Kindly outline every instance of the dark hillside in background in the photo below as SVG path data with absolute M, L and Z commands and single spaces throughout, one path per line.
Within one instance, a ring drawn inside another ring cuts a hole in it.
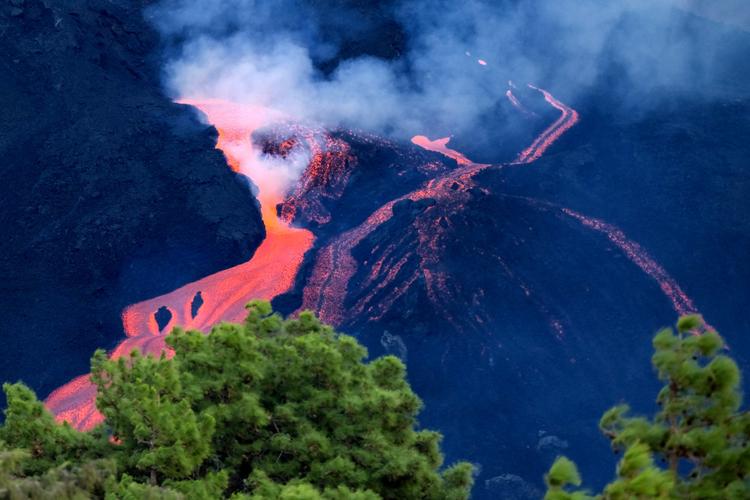
M 603 233 L 589 229 L 561 211 L 564 207 L 617 226 L 670 273 L 708 320 L 725 336 L 741 366 L 750 360 L 750 346 L 744 336 L 750 327 L 744 311 L 750 300 L 750 269 L 744 256 L 750 248 L 748 189 L 748 145 L 737 138 L 750 134 L 750 102 L 674 103 L 637 118 L 609 113 L 608 96 L 594 93 L 589 105 L 579 108 L 583 119 L 539 160 L 529 165 L 499 165 L 483 171 L 471 181 L 456 180 L 447 190 L 431 190 L 420 201 L 397 200 L 390 220 L 371 226 L 363 214 L 414 189 L 412 180 L 429 159 L 395 143 L 378 142 L 376 150 L 356 136 L 342 134 L 357 161 L 349 162 L 348 182 L 323 196 L 332 220 L 321 226 L 308 221 L 310 214 L 301 209 L 298 221 L 313 228 L 318 238 L 295 290 L 278 298 L 274 304 L 289 313 L 302 304 L 303 291 L 316 282 L 312 264 L 325 257 L 326 247 L 353 228 L 368 232 L 351 250 L 357 267 L 344 286 L 329 286 L 326 292 L 337 299 L 306 302 L 346 332 L 357 334 L 373 355 L 394 354 L 407 361 L 410 380 L 426 404 L 420 423 L 442 430 L 449 462 L 467 457 L 481 466 L 474 498 L 539 498 L 543 474 L 558 453 L 574 456 L 586 478 L 599 483 L 608 478 L 617 457 L 607 463 L 608 441 L 597 432 L 597 420 L 608 406 L 627 400 L 640 412 L 651 412 L 658 381 L 650 369 L 651 337 L 656 328 L 671 324 L 678 315 L 659 285 Z M 435 177 L 458 168 L 435 153 Z M 311 200 L 321 199 L 318 191 L 307 193 Z
M 65 380 L 88 370 L 88 358 L 96 347 L 111 347 L 122 335 L 119 312 L 130 303 L 164 293 L 180 285 L 247 259 L 264 236 L 259 212 L 247 183 L 228 170 L 222 154 L 214 149 L 215 131 L 198 121 L 193 110 L 173 103 L 162 93 L 155 56 L 158 39 L 141 18 L 142 4 L 131 2 L 14 0 L 0 4 L 0 170 L 2 177 L 0 199 L 0 303 L 2 356 L 1 380 L 24 380 L 43 396 Z

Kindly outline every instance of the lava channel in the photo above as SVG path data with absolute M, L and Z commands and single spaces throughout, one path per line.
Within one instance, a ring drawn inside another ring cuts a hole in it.
M 183 100 L 182 103 L 191 105 L 201 110 L 218 131 L 217 148 L 223 151 L 231 170 L 245 174 L 257 185 L 262 217 L 267 236 L 249 261 L 186 285 L 168 294 L 129 306 L 122 313 L 123 328 L 127 338 L 117 346 L 111 354 L 111 358 L 117 358 L 137 349 L 146 354 L 160 355 L 166 348 L 164 341 L 166 335 L 175 325 L 207 332 L 220 321 L 241 321 L 246 316 L 245 305 L 252 299 L 270 299 L 290 289 L 306 251 L 311 248 L 314 238 L 310 231 L 293 227 L 277 218 L 276 205 L 283 201 L 286 184 L 263 164 L 261 153 L 254 148 L 251 137 L 254 131 L 280 117 L 268 109 L 217 100 Z M 47 408 L 55 415 L 58 421 L 67 421 L 78 430 L 89 430 L 104 419 L 95 406 L 96 389 L 85 375 L 75 379 L 51 393 L 46 401 Z M 172 314 L 168 324 L 160 329 L 155 314 L 163 306 Z M 199 292 L 203 302 L 194 316 L 193 303 Z
M 449 158 L 453 159 L 460 165 L 474 165 L 474 163 L 464 155 L 461 153 L 446 146 L 452 137 L 447 137 L 431 140 L 425 136 L 421 135 L 416 136 L 412 137 L 411 142 L 420 147 L 426 150 L 440 153 Z
M 357 263 L 352 254 L 353 248 L 376 228 L 393 216 L 393 205 L 398 201 L 408 199 L 415 201 L 426 198 L 441 200 L 453 199 L 473 184 L 473 176 L 492 165 L 474 163 L 461 153 L 447 147 L 450 137 L 432 140 L 424 136 L 414 136 L 411 141 L 424 149 L 437 152 L 457 161 L 459 168 L 426 183 L 420 188 L 383 205 L 358 226 L 340 235 L 319 251 L 309 280 L 303 291 L 303 309 L 315 309 L 324 321 L 336 324 L 342 322 L 345 314 L 362 311 L 364 303 L 371 298 L 374 292 L 361 299 L 347 312 L 343 307 L 349 283 L 357 268 Z M 697 311 L 692 301 L 670 275 L 637 243 L 627 238 L 624 233 L 614 226 L 564 208 L 562 212 L 590 229 L 604 234 L 623 251 L 632 262 L 658 283 L 663 293 L 670 299 L 676 312 L 683 314 Z M 519 156 L 511 165 L 528 164 L 540 158 L 548 148 L 579 120 L 578 113 L 552 96 L 548 91 L 529 85 L 544 95 L 546 101 L 561 112 L 561 116 L 542 132 Z M 434 259 L 437 252 L 433 239 L 438 232 L 432 228 L 418 228 L 421 246 L 427 246 L 431 252 L 420 252 L 420 264 L 416 272 L 421 273 L 427 287 L 428 297 L 439 308 L 437 291 L 444 289 L 447 277 L 431 271 L 427 254 Z M 383 262 L 375 262 L 369 274 L 369 281 L 380 280 L 375 288 L 376 292 L 392 281 L 405 262 L 402 258 L 384 275 L 377 276 Z M 382 301 L 391 304 L 419 277 L 414 274 Z M 563 337 L 562 323 L 552 316 L 549 325 L 559 339 Z M 521 106 L 509 89 L 509 97 L 514 105 Z M 529 287 L 521 283 L 525 293 L 530 294 Z M 454 189 L 456 185 L 464 187 L 458 190 Z
M 458 162 L 458 168 L 427 182 L 417 190 L 390 201 L 374 212 L 360 225 L 339 235 L 330 243 L 318 251 L 310 277 L 303 290 L 303 301 L 301 309 L 313 309 L 323 321 L 334 324 L 340 324 L 347 313 L 361 311 L 363 305 L 372 294 L 362 299 L 347 311 L 343 307 L 349 282 L 359 266 L 352 255 L 353 248 L 375 229 L 393 216 L 393 206 L 396 202 L 408 199 L 412 201 L 428 198 L 446 200 L 461 196 L 460 192 L 474 185 L 473 176 L 492 165 L 474 163 L 462 153 L 448 147 L 450 136 L 433 140 L 421 134 L 411 138 L 412 143 L 426 150 L 440 153 Z M 530 163 L 538 158 L 577 121 L 578 115 L 576 111 L 558 101 L 546 91 L 538 89 L 553 107 L 562 111 L 562 115 L 539 136 L 522 154 L 524 160 L 516 163 Z M 420 252 L 420 264 L 416 272 L 420 273 L 425 282 L 430 300 L 439 308 L 439 291 L 444 289 L 447 278 L 440 273 L 432 271 L 429 264 L 437 253 L 433 240 L 438 231 L 419 228 L 419 238 L 422 246 L 432 248 L 434 254 L 427 259 L 428 252 Z M 403 286 L 396 289 L 383 301 L 387 304 L 394 302 L 419 276 L 415 274 L 409 277 Z M 392 281 L 404 262 L 399 260 L 374 290 L 379 290 Z M 376 262 L 370 271 L 371 278 L 382 266 L 382 262 Z M 457 191 L 454 186 L 464 186 Z M 560 335 L 560 328 L 554 328 Z
M 519 155 L 514 164 L 528 164 L 533 162 L 540 158 L 553 143 L 578 122 L 579 116 L 575 110 L 554 98 L 549 92 L 529 84 L 529 87 L 542 93 L 546 101 L 553 107 L 557 109 L 561 112 L 561 116 L 556 120 L 535 139 L 530 146 L 523 150 Z

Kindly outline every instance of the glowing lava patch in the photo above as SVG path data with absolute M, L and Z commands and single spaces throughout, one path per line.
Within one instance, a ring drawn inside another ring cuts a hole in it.
M 204 112 L 208 119 L 216 128 L 219 135 L 216 147 L 224 152 L 229 166 L 235 171 L 249 176 L 258 187 L 262 218 L 266 229 L 266 238 L 249 261 L 184 286 L 168 294 L 129 306 L 122 313 L 123 328 L 127 337 L 110 355 L 114 358 L 126 355 L 135 349 L 158 356 L 165 348 L 164 337 L 175 325 L 206 332 L 220 321 L 241 321 L 245 315 L 245 305 L 252 299 L 270 299 L 290 289 L 306 251 L 311 247 L 314 239 L 312 233 L 306 230 L 292 227 L 277 217 L 276 205 L 283 201 L 287 183 L 265 165 L 261 153 L 254 148 L 251 137 L 253 132 L 279 116 L 268 109 L 215 100 L 184 100 L 183 103 L 192 105 Z M 80 430 L 90 429 L 103 420 L 94 405 L 96 392 L 86 376 L 81 376 L 54 391 L 46 400 L 47 407 L 55 414 L 58 421 L 67 421 Z M 155 314 L 162 307 L 172 314 L 167 325 L 160 330 Z M 199 292 L 203 302 L 194 316 L 193 301 Z
M 270 299 L 290 289 L 297 274 L 305 252 L 311 248 L 314 237 L 309 231 L 292 227 L 277 217 L 276 206 L 285 199 L 288 181 L 275 175 L 251 141 L 253 131 L 281 117 L 267 109 L 214 100 L 185 100 L 202 111 L 219 132 L 217 147 L 223 151 L 231 168 L 250 177 L 259 188 L 258 196 L 267 236 L 250 261 L 186 285 L 166 295 L 129 306 L 122 314 L 123 326 L 127 337 L 112 353 L 112 358 L 125 355 L 134 349 L 157 355 L 165 350 L 164 338 L 174 325 L 206 331 L 221 320 L 240 321 L 245 315 L 245 303 L 256 298 Z M 429 198 L 439 203 L 457 202 L 473 184 L 474 176 L 491 165 L 474 163 L 463 154 L 448 147 L 449 137 L 431 140 L 424 136 L 414 136 L 411 141 L 424 149 L 437 152 L 455 160 L 458 167 L 425 183 L 420 188 L 383 205 L 358 226 L 340 234 L 319 250 L 303 293 L 303 308 L 315 310 L 322 320 L 336 325 L 352 315 L 366 313 L 376 320 L 416 281 L 423 278 L 428 297 L 438 310 L 445 309 L 442 299 L 451 295 L 446 291 L 448 276 L 438 269 L 439 249 L 435 237 L 440 232 L 435 219 L 415 220 L 419 240 L 418 263 L 407 278 L 399 282 L 396 277 L 406 264 L 406 257 L 400 256 L 387 267 L 384 259 L 396 250 L 392 245 L 385 249 L 384 257 L 371 265 L 365 284 L 373 290 L 350 307 L 344 307 L 349 285 L 360 263 L 352 255 L 353 248 L 375 229 L 393 217 L 394 203 L 408 199 L 414 202 Z M 564 208 L 561 212 L 589 229 L 604 234 L 644 272 L 655 280 L 680 314 L 696 311 L 692 301 L 659 264 L 638 244 L 630 240 L 617 227 Z M 79 429 L 89 429 L 103 420 L 94 405 L 96 392 L 87 376 L 81 376 L 53 392 L 45 402 L 59 421 L 66 420 Z M 544 90 L 531 87 L 542 93 L 546 101 L 562 113 L 511 164 L 529 164 L 540 158 L 550 146 L 578 121 L 578 113 Z M 303 182 L 308 190 L 323 179 L 339 178 L 342 173 L 320 157 L 309 163 Z M 550 316 L 550 327 L 560 339 L 563 335 L 563 325 L 558 319 Z M 349 155 L 347 148 L 339 147 L 337 166 Z M 160 328 L 155 313 L 160 310 L 169 322 Z M 522 108 L 510 89 L 506 95 L 513 105 Z M 533 292 L 521 281 L 520 286 L 528 297 Z M 196 310 L 193 303 L 199 294 L 202 301 Z M 375 296 L 387 288 L 389 292 L 378 297 L 374 308 Z
M 419 135 L 412 137 L 411 142 L 426 150 L 440 153 L 447 157 L 451 158 L 461 165 L 472 165 L 474 163 L 461 153 L 447 147 L 447 145 L 451 138 L 447 137 L 431 140 L 425 136 Z
M 553 107 L 557 109 L 561 112 L 561 116 L 546 129 L 533 141 L 531 145 L 522 151 L 514 163 L 517 164 L 528 164 L 540 158 L 553 143 L 578 122 L 579 116 L 576 111 L 558 100 L 547 91 L 529 84 L 529 87 L 542 93 L 546 101 Z

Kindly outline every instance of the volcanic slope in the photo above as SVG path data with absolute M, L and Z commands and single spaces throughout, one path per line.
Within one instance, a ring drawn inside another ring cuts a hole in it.
M 247 181 L 228 170 L 222 154 L 214 150 L 215 130 L 199 122 L 195 110 L 171 102 L 160 90 L 159 61 L 150 59 L 157 52 L 158 38 L 143 20 L 141 2 L 55 1 L 28 0 L 0 5 L 0 142 L 3 185 L 0 195 L 0 258 L 3 361 L 0 380 L 24 380 L 43 395 L 72 376 L 87 371 L 89 357 L 96 347 L 112 348 L 122 334 L 120 311 L 129 304 L 164 293 L 193 280 L 248 259 L 264 236 L 260 213 Z
M 633 146 L 655 142 L 632 122 L 610 125 L 607 136 L 590 132 L 598 118 L 591 107 L 579 113 L 540 88 L 541 96 L 558 115 L 538 125 L 538 136 L 505 163 L 479 164 L 452 148 L 451 140 L 415 137 L 414 143 L 433 151 L 434 173 L 425 181 L 407 186 L 399 181 L 398 158 L 409 158 L 409 147 L 380 141 L 377 158 L 366 155 L 367 147 L 355 134 L 343 133 L 353 160 L 337 167 L 348 180 L 328 189 L 324 176 L 319 178 L 313 191 L 301 189 L 280 208 L 302 224 L 315 228 L 316 242 L 294 290 L 274 302 L 290 311 L 309 308 L 345 331 L 358 334 L 374 355 L 392 353 L 408 360 L 409 377 L 427 404 L 420 421 L 443 430 L 449 457 L 467 453 L 483 468 L 474 494 L 483 499 L 518 494 L 522 498 L 539 497 L 543 472 L 562 449 L 587 450 L 577 459 L 589 477 L 605 478 L 613 466 L 589 457 L 607 453 L 607 442 L 598 435 L 595 424 L 606 405 L 623 399 L 648 410 L 656 386 L 649 370 L 650 338 L 655 324 L 670 324 L 678 313 L 703 312 L 710 323 L 728 308 L 711 296 L 706 275 L 687 272 L 679 260 L 687 257 L 717 268 L 732 262 L 746 240 L 746 233 L 716 254 L 720 262 L 711 262 L 706 251 L 717 242 L 696 241 L 663 254 L 664 238 L 649 237 L 648 225 L 678 227 L 692 194 L 680 192 L 681 179 L 673 175 L 643 174 L 662 189 L 679 194 L 666 200 L 640 179 L 624 182 L 624 161 L 612 162 L 611 137 L 623 137 Z M 675 123 L 684 123 L 699 138 L 710 131 L 698 114 L 673 112 L 659 119 L 647 118 L 640 122 L 658 136 L 668 134 Z M 738 161 L 743 149 L 727 138 L 727 163 L 712 166 L 716 181 L 733 176 L 743 183 Z M 671 165 L 690 158 L 695 170 L 683 174 L 692 178 L 707 158 L 699 156 L 703 141 L 669 153 Z M 732 217 L 738 199 L 710 193 L 711 217 Z M 641 205 L 652 209 L 652 219 L 624 200 L 614 206 L 610 201 L 640 187 L 650 195 Z M 725 271 L 733 293 L 746 298 L 747 290 L 729 270 Z M 732 123 L 745 130 L 738 103 L 727 110 Z M 318 207 L 322 199 L 326 217 L 313 217 L 296 206 Z M 737 342 L 741 359 L 748 349 L 736 330 L 726 330 Z M 607 178 L 606 165 L 618 166 L 619 187 Z M 670 169 L 652 159 L 647 164 L 666 174 Z M 712 225 L 702 230 L 705 235 L 722 229 Z M 668 238 L 679 238 L 681 230 L 674 230 Z M 698 221 L 684 221 L 692 228 Z

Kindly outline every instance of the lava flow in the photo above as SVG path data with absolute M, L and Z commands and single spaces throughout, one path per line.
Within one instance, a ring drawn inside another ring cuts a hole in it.
M 341 234 L 319 251 L 310 277 L 303 291 L 303 303 L 300 310 L 307 309 L 316 311 L 321 320 L 336 325 L 343 321 L 345 313 L 361 313 L 368 297 L 364 297 L 348 310 L 344 308 L 347 286 L 358 267 L 357 262 L 352 255 L 352 249 L 374 230 L 393 216 L 393 206 L 400 201 L 409 200 L 414 202 L 426 199 L 445 200 L 460 196 L 465 190 L 456 187 L 468 188 L 472 186 L 472 176 L 488 166 L 472 163 L 460 167 L 439 178 L 428 181 L 423 187 L 386 203 L 374 212 L 360 225 Z M 418 269 L 425 281 L 430 298 L 437 300 L 444 278 L 441 273 L 431 271 L 429 264 L 439 257 L 438 249 L 433 247 L 432 251 L 417 251 L 420 262 Z M 400 296 L 410 284 L 420 277 L 416 274 L 412 274 L 401 287 L 395 287 L 380 303 L 377 309 L 384 310 Z M 389 267 L 384 279 L 380 280 L 372 293 L 383 289 L 394 280 L 405 261 L 401 260 Z M 433 242 L 437 231 L 418 230 L 421 248 L 425 248 Z M 383 261 L 374 263 L 368 271 L 372 281 L 381 269 L 385 269 Z M 376 314 L 370 319 L 378 319 Z
M 393 216 L 393 205 L 400 201 L 409 200 L 414 202 L 428 198 L 443 202 L 456 199 L 474 185 L 473 176 L 492 165 L 474 163 L 463 154 L 447 147 L 450 137 L 431 140 L 425 136 L 417 135 L 410 140 L 424 149 L 440 153 L 456 161 L 460 167 L 438 178 L 429 181 L 419 189 L 386 203 L 373 213 L 360 225 L 340 235 L 327 245 L 319 250 L 311 275 L 303 291 L 302 309 L 315 310 L 323 321 L 339 325 L 346 312 L 343 307 L 349 282 L 358 268 L 356 260 L 352 257 L 352 249 L 369 234 Z M 400 287 L 396 287 L 379 301 L 378 312 L 370 311 L 370 319 L 377 319 L 386 306 L 393 303 L 411 284 L 421 277 L 424 281 L 428 297 L 439 310 L 444 310 L 440 303 L 442 297 L 450 296 L 445 291 L 447 277 L 440 271 L 436 270 L 434 264 L 439 254 L 435 238 L 439 230 L 433 227 L 423 227 L 423 223 L 416 229 L 419 236 L 419 264 L 415 273 L 407 278 Z M 562 112 L 562 116 L 546 129 L 524 152 L 516 163 L 529 163 L 537 159 L 567 130 L 579 120 L 577 112 L 558 101 L 546 91 L 537 88 L 551 105 Z M 384 275 L 378 276 L 379 270 L 387 267 L 380 261 L 374 263 L 369 271 L 369 282 L 379 282 L 370 293 L 359 299 L 349 312 L 361 313 L 374 293 L 384 289 L 396 276 L 406 261 L 400 258 Z M 559 327 L 553 329 L 561 334 Z
M 322 149 L 310 148 L 315 157 L 307 166 L 306 177 L 291 196 L 282 221 L 277 215 L 276 207 L 287 195 L 288 180 L 273 174 L 273 163 L 253 148 L 252 131 L 280 117 L 269 110 L 219 101 L 185 101 L 202 110 L 219 131 L 217 147 L 223 151 L 231 168 L 249 176 L 259 188 L 258 196 L 267 236 L 250 261 L 199 280 L 160 297 L 129 306 L 122 316 L 126 339 L 110 354 L 117 358 L 137 348 L 145 353 L 159 354 L 165 350 L 164 336 L 175 325 L 206 331 L 221 320 L 240 321 L 245 313 L 244 305 L 253 298 L 270 299 L 290 289 L 298 271 L 304 254 L 312 245 L 314 237 L 309 231 L 290 227 L 285 221 L 293 220 L 298 210 L 315 212 L 309 219 L 323 224 L 330 219 L 321 202 L 331 188 L 335 193 L 343 190 L 349 172 L 344 166 L 357 164 L 346 144 L 329 138 Z M 319 249 L 303 291 L 302 309 L 312 309 L 323 321 L 337 325 L 354 316 L 366 314 L 371 321 L 380 318 L 413 283 L 423 282 L 427 296 L 437 310 L 449 314 L 447 301 L 452 297 L 450 276 L 440 267 L 442 223 L 451 223 L 428 212 L 412 220 L 417 236 L 416 247 L 412 254 L 400 252 L 397 241 L 386 242 L 377 261 L 369 263 L 363 283 L 366 288 L 349 306 L 345 306 L 352 278 L 361 265 L 351 252 L 365 237 L 393 217 L 396 203 L 423 203 L 422 207 L 445 206 L 459 211 L 475 187 L 475 175 L 492 165 L 474 163 L 463 154 L 448 147 L 449 137 L 433 140 L 417 135 L 411 141 L 422 148 L 440 153 L 456 161 L 459 166 L 426 182 L 418 189 L 385 203 L 358 226 L 339 234 Z M 605 234 L 642 270 L 655 279 L 680 314 L 696 311 L 694 305 L 673 279 L 636 243 L 631 241 L 616 227 L 567 209 L 560 210 L 589 229 Z M 58 420 L 66 420 L 79 429 L 89 429 L 103 419 L 94 406 L 95 390 L 85 375 L 54 391 L 45 402 Z M 578 121 L 578 113 L 556 99 L 546 91 L 532 86 L 561 114 L 510 165 L 528 164 L 540 158 L 550 146 Z M 537 306 L 559 339 L 563 336 L 563 324 L 539 301 Z M 167 325 L 159 325 L 156 314 L 159 310 L 169 312 Z M 529 286 L 521 280 L 517 280 L 525 295 L 532 296 Z M 408 259 L 415 259 L 415 265 L 406 266 Z M 505 274 L 514 275 L 507 267 Z
M 398 256 L 394 243 L 388 244 L 382 251 L 378 260 L 370 264 L 362 286 L 368 290 L 359 296 L 354 304 L 344 308 L 350 282 L 359 267 L 351 251 L 375 229 L 392 218 L 394 205 L 405 200 L 417 201 L 431 198 L 437 203 L 461 203 L 460 199 L 474 185 L 473 176 L 492 165 L 474 163 L 461 153 L 447 147 L 450 137 L 430 141 L 426 136 L 414 136 L 411 141 L 422 148 L 440 153 L 458 162 L 459 167 L 437 178 L 427 182 L 420 188 L 383 205 L 358 226 L 343 233 L 319 250 L 309 279 L 303 291 L 303 309 L 314 309 L 324 321 L 339 325 L 348 316 L 366 313 L 370 320 L 376 320 L 417 280 L 423 280 L 427 295 L 437 310 L 446 311 L 441 301 L 451 296 L 446 290 L 448 278 L 435 264 L 439 261 L 440 249 L 436 239 L 441 232 L 437 226 L 439 221 L 427 217 L 415 219 L 413 223 L 418 234 L 417 257 L 419 261 L 413 274 L 398 278 L 409 256 Z M 616 227 L 563 208 L 563 214 L 573 218 L 588 228 L 606 234 L 639 268 L 656 281 L 679 314 L 696 311 L 694 305 L 676 282 L 641 246 L 630 240 Z M 556 99 L 546 91 L 532 86 L 544 95 L 546 101 L 561 112 L 561 116 L 542 132 L 519 156 L 513 164 L 528 164 L 540 158 L 550 146 L 578 121 L 578 113 Z M 551 329 L 559 339 L 563 337 L 563 325 L 541 302 L 536 305 L 548 319 Z M 525 295 L 531 296 L 531 289 L 522 281 L 518 281 Z M 506 274 L 512 277 L 513 273 L 506 268 Z
M 694 314 L 697 310 L 692 301 L 673 278 L 637 243 L 631 240 L 618 228 L 601 220 L 586 216 L 567 208 L 562 208 L 561 211 L 566 215 L 576 220 L 586 227 L 606 235 L 608 239 L 624 252 L 628 258 L 644 272 L 658 283 L 660 288 L 672 303 L 674 309 L 679 315 Z
M 276 206 L 284 199 L 286 182 L 264 162 L 262 154 L 253 148 L 252 132 L 280 117 L 267 109 L 216 100 L 186 100 L 182 103 L 193 105 L 204 113 L 219 133 L 216 147 L 223 151 L 231 169 L 249 176 L 258 187 L 262 218 L 266 229 L 266 237 L 249 261 L 184 286 L 168 294 L 129 306 L 122 314 L 123 327 L 127 337 L 110 355 L 115 358 L 125 355 L 135 349 L 158 356 L 165 349 L 164 338 L 174 325 L 206 331 L 220 321 L 241 321 L 245 315 L 245 305 L 252 299 L 270 299 L 288 290 L 292 284 L 305 252 L 312 246 L 313 236 L 309 231 L 292 227 L 277 218 Z M 55 414 L 58 421 L 67 421 L 80 430 L 90 429 L 103 419 L 94 406 L 95 390 L 87 376 L 81 376 L 54 391 L 46 400 L 47 407 Z M 168 324 L 160 329 L 154 313 L 161 308 L 166 308 L 171 314 Z M 196 313 L 194 301 L 200 296 L 202 303 Z
M 508 89 L 505 94 L 508 99 L 513 106 L 525 115 L 532 117 L 536 117 L 535 113 L 529 110 L 524 106 L 520 102 L 514 94 L 513 95 L 512 89 Z
M 452 149 L 447 147 L 448 142 L 450 141 L 451 137 L 447 137 L 431 140 L 425 136 L 419 135 L 412 137 L 411 142 L 426 150 L 440 153 L 447 157 L 454 159 L 459 165 L 470 165 L 474 163 L 461 153 Z
M 529 84 L 529 87 L 542 93 L 546 101 L 553 107 L 557 109 L 561 112 L 561 116 L 546 129 L 534 140 L 530 146 L 522 151 L 514 163 L 517 164 L 527 164 L 539 159 L 550 146 L 563 134 L 577 123 L 579 119 L 578 112 L 569 107 L 556 99 L 547 91 Z

